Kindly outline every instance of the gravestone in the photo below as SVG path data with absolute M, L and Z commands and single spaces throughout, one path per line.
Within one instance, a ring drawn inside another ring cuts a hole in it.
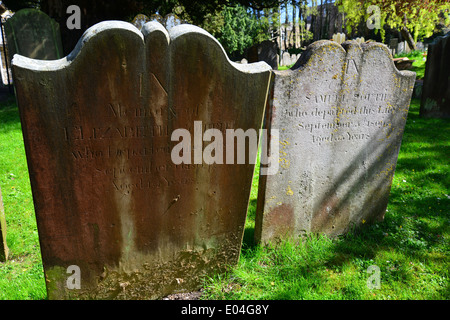
M 150 21 L 155 21 L 161 23 L 163 26 L 164 24 L 164 17 L 160 16 L 162 15 L 156 14 L 152 14 L 150 17 Z
M 287 53 L 287 51 L 282 54 L 282 65 L 287 66 L 288 66 L 294 63 L 294 61 L 292 61 L 291 56 L 288 51 Z
M 392 38 L 389 43 L 389 47 L 391 51 L 391 53 L 393 56 L 397 53 L 399 42 L 398 43 L 398 38 Z
M 86 31 L 71 54 L 60 61 L 37 61 L 17 55 L 13 61 L 17 97 L 22 123 L 49 299 L 81 298 L 98 299 L 145 299 L 161 297 L 170 293 L 197 290 L 203 277 L 226 271 L 227 266 L 238 263 L 254 167 L 250 161 L 245 164 L 209 164 L 219 155 L 217 149 L 208 156 L 206 149 L 221 145 L 218 135 L 228 129 L 257 130 L 261 127 L 271 71 L 265 62 L 243 65 L 230 62 L 218 41 L 202 29 L 187 24 L 173 27 L 169 32 L 158 22 L 149 22 L 139 31 L 129 23 L 115 21 L 98 23 Z M 190 161 L 179 162 L 179 156 Z
M 308 233 L 323 233 L 333 237 L 346 232 L 351 227 L 383 218 L 387 203 L 415 78 L 415 72 L 399 71 L 394 66 L 388 47 L 378 43 L 365 43 L 360 45 L 354 41 L 346 41 L 342 46 L 332 41 L 325 40 L 312 43 L 291 70 L 274 72 L 274 83 L 270 95 L 272 99 L 265 121 L 268 129 L 279 129 L 279 169 L 276 175 L 260 176 L 260 181 L 255 226 L 255 241 L 264 243 L 285 237 L 295 237 Z M 277 142 L 270 140 L 269 149 Z
M 6 221 L 1 190 L 0 188 L 0 262 L 5 262 L 8 258 L 8 252 L 9 252 L 6 240 Z
M 142 29 L 145 24 L 146 23 L 150 21 L 150 18 L 143 14 L 138 14 L 133 18 L 132 23 L 134 26 L 140 30 Z
M 428 51 L 421 99 L 420 116 L 427 118 L 450 118 L 450 41 L 450 32 L 445 35 L 445 36 L 436 38 L 436 40 L 428 46 Z
M 183 21 L 176 15 L 172 13 L 168 14 L 164 17 L 164 25 L 167 30 L 169 30 L 174 27 L 183 23 Z
M 279 69 L 278 68 L 278 61 L 277 57 L 278 47 L 276 42 L 268 40 L 263 41 L 249 48 L 247 54 L 248 61 L 251 63 L 261 61 L 265 62 L 275 70 Z
M 48 16 L 42 11 L 34 9 L 23 9 L 16 12 L 11 18 L 7 19 L 4 25 L 8 48 L 9 62 L 16 53 L 30 58 L 45 60 L 55 60 L 63 57 L 63 52 L 59 24 Z
M 346 39 L 346 35 L 343 33 L 335 33 L 337 34 L 333 34 L 332 39 L 339 44 L 342 44 Z

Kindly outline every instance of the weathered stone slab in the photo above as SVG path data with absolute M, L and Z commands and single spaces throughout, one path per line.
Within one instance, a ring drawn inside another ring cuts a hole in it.
M 23 9 L 16 12 L 13 17 L 7 19 L 4 25 L 8 48 L 9 62 L 16 53 L 30 58 L 44 60 L 55 60 L 63 57 L 63 52 L 59 24 L 41 11 L 34 9 Z
M 208 164 L 200 151 L 212 144 L 201 140 L 206 129 L 215 128 L 219 133 L 229 129 L 257 129 L 261 127 L 271 68 L 265 63 L 243 65 L 230 62 L 220 44 L 204 30 L 190 25 L 175 26 L 169 32 L 158 22 L 147 23 L 140 32 L 128 22 L 101 22 L 87 30 L 70 56 L 57 61 L 39 61 L 16 56 L 13 61 L 17 98 L 20 110 L 49 298 L 139 299 L 157 298 L 171 293 L 198 289 L 203 276 L 221 272 L 238 261 L 244 228 L 254 164 Z M 181 143 L 179 137 L 172 141 L 172 135 L 176 129 L 185 129 L 195 137 L 190 141 L 181 140 L 187 146 L 182 155 L 195 159 L 189 164 L 172 162 L 172 151 Z M 66 269 L 72 265 L 78 266 L 81 274 L 80 289 L 69 289 L 67 283 L 69 275 Z
M 295 237 L 305 233 L 318 232 L 333 236 L 344 233 L 351 227 L 373 220 L 381 220 L 384 216 L 415 79 L 415 72 L 399 71 L 395 68 L 388 48 L 382 44 L 372 43 L 360 45 L 354 41 L 344 42 L 343 46 L 331 41 L 314 42 L 289 71 L 275 71 L 273 88 L 271 92 L 272 100 L 266 120 L 268 129 L 279 129 L 279 172 L 275 175 L 261 176 L 256 217 L 255 238 L 257 242 L 265 242 L 284 237 Z
M 6 220 L 3 202 L 1 190 L 0 188 L 0 262 L 3 262 L 7 260 L 9 251 L 6 240 Z
M 443 37 L 439 37 L 431 44 L 428 47 L 427 59 L 423 86 L 420 111 L 420 116 L 432 118 L 450 118 L 450 42 L 450 32 Z

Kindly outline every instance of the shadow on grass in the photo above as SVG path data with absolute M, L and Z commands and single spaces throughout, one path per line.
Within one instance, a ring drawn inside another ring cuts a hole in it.
M 311 283 L 320 285 L 325 280 L 323 267 L 342 270 L 344 265 L 350 263 L 365 271 L 370 264 L 380 263 L 387 281 L 410 283 L 421 283 L 416 277 L 422 277 L 422 271 L 410 271 L 422 263 L 428 266 L 424 272 L 430 277 L 448 277 L 448 268 L 450 212 L 449 172 L 450 146 L 450 121 L 445 119 L 422 119 L 418 114 L 420 104 L 418 99 L 413 99 L 409 113 L 395 174 L 398 178 L 394 180 L 390 193 L 388 208 L 384 221 L 363 225 L 336 239 L 330 249 L 332 253 L 323 263 L 321 271 L 313 271 L 314 265 L 300 267 L 296 270 L 297 274 L 294 278 L 300 282 L 292 286 L 293 292 L 283 291 L 275 292 L 271 299 L 297 299 L 303 295 L 302 290 L 311 291 Z M 247 227 L 244 234 L 243 251 L 251 255 L 256 246 L 253 237 L 255 228 Z M 450 285 L 448 282 L 435 287 L 437 298 L 450 297 Z M 345 298 L 358 299 L 362 291 L 341 288 L 341 292 Z M 398 260 L 392 265 L 386 264 L 392 262 L 381 260 L 380 255 L 393 257 Z M 256 199 L 250 200 L 249 214 L 256 211 Z M 308 277 L 308 281 L 303 285 L 304 277 Z M 430 279 L 423 276 L 423 281 Z M 282 271 L 283 265 L 278 266 Z

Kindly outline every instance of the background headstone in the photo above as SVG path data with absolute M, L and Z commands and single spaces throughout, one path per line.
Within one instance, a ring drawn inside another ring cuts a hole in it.
M 164 18 L 164 25 L 167 30 L 169 30 L 174 27 L 178 25 L 183 24 L 183 22 L 177 15 L 170 13 L 172 14 L 167 14 Z
M 145 24 L 146 23 L 150 21 L 151 21 L 150 18 L 143 14 L 138 14 L 133 18 L 132 23 L 134 26 L 140 30 L 142 29 Z
M 436 40 L 428 46 L 426 66 L 422 91 L 420 111 L 420 116 L 434 118 L 450 118 L 450 32 L 445 35 L 445 36 L 436 38 Z
M 278 57 L 277 59 L 278 46 L 276 42 L 268 40 L 266 40 L 253 46 L 248 49 L 247 54 L 246 54 L 249 62 L 251 63 L 255 62 L 262 61 L 266 62 L 269 66 L 271 66 L 273 70 L 278 70 Z
M 175 164 L 171 158 L 171 150 L 181 142 L 170 140 L 175 129 L 186 129 L 193 135 L 189 151 L 193 145 L 191 158 L 210 143 L 201 141 L 203 132 L 213 128 L 224 134 L 226 129 L 257 129 L 261 128 L 271 68 L 265 63 L 243 65 L 230 62 L 220 44 L 204 30 L 190 25 L 177 26 L 168 31 L 157 22 L 146 23 L 141 33 L 129 23 L 112 21 L 100 23 L 88 29 L 70 57 L 53 62 L 38 61 L 16 56 L 13 63 L 18 104 L 21 115 L 44 266 L 50 299 L 74 298 L 139 299 L 157 298 L 174 292 L 183 292 L 198 289 L 204 276 L 222 272 L 230 265 L 237 263 L 240 252 L 254 168 L 253 164 L 208 164 L 203 160 L 189 164 Z M 69 265 L 77 265 L 81 271 L 81 290 L 71 290 L 66 285 Z M 200 130 L 193 122 L 200 121 Z M 202 145 L 198 149 L 198 136 Z
M 388 47 L 378 43 L 359 44 L 353 41 L 344 42 L 343 46 L 331 41 L 318 41 L 309 46 L 292 70 L 275 71 L 273 88 L 270 94 L 273 98 L 266 116 L 267 129 L 279 129 L 279 169 L 276 175 L 260 176 L 258 200 L 255 225 L 255 240 L 262 243 L 285 237 L 296 237 L 305 233 L 323 233 L 333 236 L 344 233 L 351 227 L 384 217 L 415 78 L 415 72 L 399 71 L 394 66 Z M 270 141 L 269 148 L 275 143 Z
M 346 35 L 343 33 L 337 33 L 332 36 L 333 41 L 337 42 L 338 44 L 342 44 L 346 39 Z
M 389 43 L 389 47 L 391 51 L 391 53 L 393 56 L 397 53 L 398 47 L 399 41 L 398 43 L 398 38 L 392 38 Z
M 8 258 L 8 249 L 6 239 L 6 221 L 4 208 L 1 190 L 0 188 L 0 262 L 5 262 Z
M 16 53 L 30 58 L 44 60 L 55 60 L 63 57 L 62 45 L 59 24 L 52 19 L 43 12 L 35 9 L 23 9 L 16 12 L 11 18 L 7 19 L 4 25 L 7 41 L 9 60 L 10 62 Z
M 289 52 L 285 51 L 282 55 L 282 65 L 287 66 L 291 65 L 292 63 L 291 58 L 291 54 L 290 56 Z

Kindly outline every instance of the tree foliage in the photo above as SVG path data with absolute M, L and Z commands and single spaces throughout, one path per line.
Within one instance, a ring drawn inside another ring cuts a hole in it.
M 348 31 L 358 27 L 362 22 L 367 21 L 374 12 L 368 11 L 369 5 L 375 5 L 379 7 L 380 11 L 380 23 L 381 27 L 380 32 L 384 40 L 384 31 L 383 26 L 387 26 L 392 29 L 405 30 L 412 34 L 415 42 L 419 39 L 430 37 L 433 33 L 437 24 L 442 20 L 447 19 L 444 23 L 448 23 L 448 14 L 450 9 L 450 2 L 447 0 L 404 0 L 400 1 L 390 0 L 337 0 L 335 5 L 338 5 L 341 12 L 345 13 L 346 17 L 346 26 Z
M 249 13 L 246 8 L 241 5 L 230 7 L 224 7 L 221 13 L 224 21 L 222 28 L 217 36 L 218 39 L 224 47 L 227 52 L 231 52 L 238 51 L 239 53 L 243 53 L 244 49 L 249 47 L 255 43 L 260 42 L 269 38 L 268 33 L 269 25 L 266 19 L 258 19 Z

